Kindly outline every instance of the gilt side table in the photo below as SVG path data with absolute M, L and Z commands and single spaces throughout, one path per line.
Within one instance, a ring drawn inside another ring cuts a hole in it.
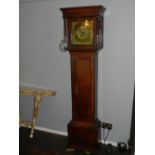
M 41 89 L 39 88 L 30 87 L 20 86 L 19 92 L 21 96 L 33 96 L 34 98 L 34 106 L 32 115 L 33 117 L 32 122 L 23 120 L 20 120 L 19 124 L 20 128 L 22 126 L 26 127 L 31 128 L 30 138 L 33 138 L 34 132 L 35 121 L 37 116 L 38 116 L 39 111 L 42 97 L 47 96 L 52 96 L 56 95 L 56 92 L 52 90 Z

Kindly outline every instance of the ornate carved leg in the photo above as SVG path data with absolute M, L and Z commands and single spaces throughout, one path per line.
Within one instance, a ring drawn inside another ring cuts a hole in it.
M 30 138 L 33 138 L 34 131 L 35 121 L 39 111 L 41 101 L 41 97 L 39 96 L 35 96 L 34 99 L 34 104 L 33 115 L 33 119 L 32 123 L 31 130 Z

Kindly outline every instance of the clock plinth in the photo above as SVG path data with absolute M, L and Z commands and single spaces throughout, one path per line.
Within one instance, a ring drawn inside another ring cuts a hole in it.
M 103 47 L 103 17 L 104 7 L 100 6 L 92 6 L 89 7 L 65 8 L 61 9 L 63 13 L 65 32 L 65 40 L 67 43 L 67 48 L 70 52 L 71 64 L 71 74 L 72 96 L 72 119 L 68 125 L 68 139 L 69 145 L 74 146 L 83 147 L 81 146 L 92 147 L 97 146 L 100 133 L 100 124 L 97 118 L 97 84 L 96 86 L 97 80 L 97 68 L 98 60 L 97 56 L 98 50 Z
M 83 147 L 94 148 L 96 147 L 98 143 L 98 139 L 100 134 L 99 127 L 99 122 L 97 122 L 93 124 L 89 124 L 78 122 L 71 121 L 68 125 L 68 141 L 69 145 L 77 147 Z

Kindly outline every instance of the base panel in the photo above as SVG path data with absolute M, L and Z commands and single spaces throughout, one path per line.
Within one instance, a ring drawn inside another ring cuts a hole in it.
M 68 125 L 68 140 L 69 146 L 80 147 L 94 148 L 97 147 L 99 136 L 99 123 L 97 122 L 93 124 L 88 124 L 76 122 L 71 121 Z

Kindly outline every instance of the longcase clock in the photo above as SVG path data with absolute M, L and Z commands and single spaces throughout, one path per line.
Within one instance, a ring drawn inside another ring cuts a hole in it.
M 72 96 L 72 120 L 68 124 L 68 141 L 70 145 L 77 146 L 96 146 L 98 142 L 99 133 L 99 122 L 97 118 L 97 88 L 96 90 L 97 84 L 97 66 L 98 62 L 97 55 L 98 51 L 103 47 L 103 15 L 105 8 L 102 6 L 90 6 L 88 7 L 60 8 L 63 14 L 64 22 L 64 32 L 65 40 L 67 44 L 67 50 L 69 51 L 71 60 L 71 74 Z

